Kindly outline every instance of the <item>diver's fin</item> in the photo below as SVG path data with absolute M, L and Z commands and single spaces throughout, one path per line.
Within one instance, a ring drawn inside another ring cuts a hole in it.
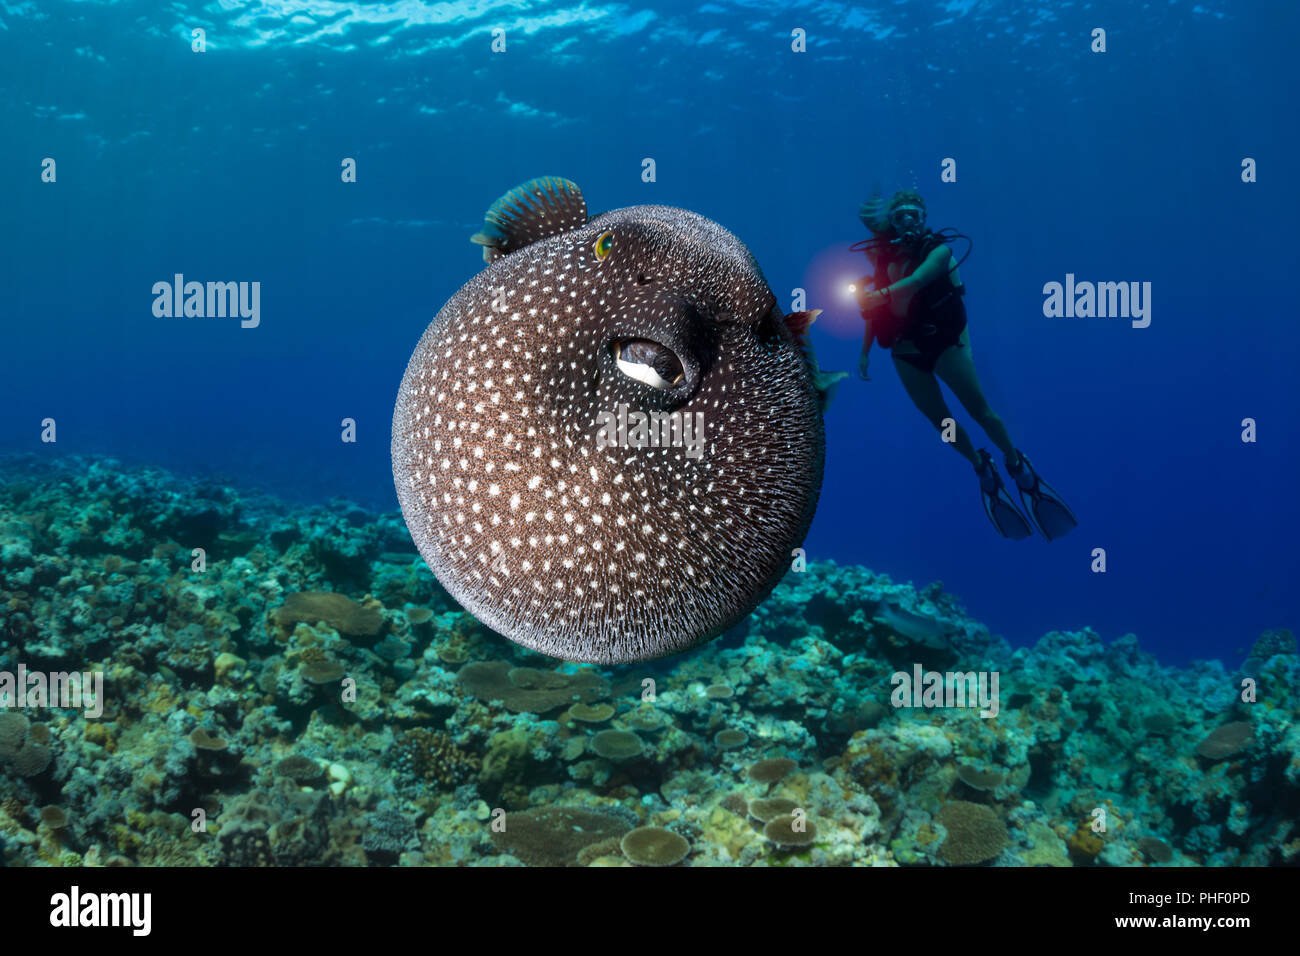
M 1050 541 L 1063 536 L 1077 526 L 1077 519 L 1062 497 L 1036 473 L 1027 456 L 1017 450 L 1020 457 L 1019 471 L 1008 469 L 1016 483 L 1024 508 L 1041 534 Z
M 1005 537 L 1020 540 L 1033 536 L 1034 529 L 1007 492 L 990 454 L 984 449 L 979 449 L 981 464 L 976 470 L 979 478 L 984 510 L 997 531 Z
M 469 240 L 485 247 L 483 253 L 484 261 L 490 263 L 501 257 L 546 237 L 574 229 L 584 224 L 588 219 L 586 203 L 579 187 L 568 179 L 547 176 L 534 179 L 512 189 L 496 200 L 486 213 L 484 228 Z

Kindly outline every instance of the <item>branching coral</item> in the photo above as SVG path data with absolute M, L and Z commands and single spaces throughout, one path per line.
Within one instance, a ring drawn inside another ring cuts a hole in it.
M 399 735 L 392 751 L 391 762 L 394 769 L 410 774 L 427 782 L 450 788 L 470 778 L 479 771 L 480 758 L 459 748 L 446 734 L 421 728 L 414 728 Z

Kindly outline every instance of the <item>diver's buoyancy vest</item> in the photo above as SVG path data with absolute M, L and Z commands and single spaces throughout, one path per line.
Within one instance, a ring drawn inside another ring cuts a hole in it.
M 904 317 L 896 317 L 889 307 L 882 308 L 877 315 L 872 317 L 873 338 L 884 348 L 891 348 L 899 339 L 906 338 L 910 330 L 930 316 L 961 304 L 952 302 L 953 297 L 965 295 L 965 285 L 957 286 L 952 282 L 952 270 L 950 269 L 916 292 Z M 944 240 L 933 231 L 928 231 L 917 244 L 909 249 L 904 262 L 916 264 L 906 274 L 910 275 Z M 898 262 L 902 258 L 897 256 L 883 256 L 878 259 L 873 285 L 878 289 L 889 285 L 888 268 L 891 261 Z

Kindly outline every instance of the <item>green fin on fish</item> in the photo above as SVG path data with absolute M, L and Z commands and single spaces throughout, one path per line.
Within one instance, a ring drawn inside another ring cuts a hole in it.
M 486 214 L 484 228 L 469 240 L 484 247 L 483 256 L 485 262 L 490 263 L 501 257 L 547 237 L 574 229 L 584 224 L 588 218 L 586 203 L 579 186 L 564 177 L 538 177 L 510 190 L 493 203 Z
M 848 377 L 849 373 L 844 371 L 828 372 L 815 368 L 812 371 L 813 384 L 818 396 L 819 410 L 824 413 L 832 400 L 840 382 Z

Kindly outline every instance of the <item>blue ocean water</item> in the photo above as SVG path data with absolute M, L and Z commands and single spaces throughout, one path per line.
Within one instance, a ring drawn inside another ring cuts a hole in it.
M 0 451 L 92 452 L 255 484 L 302 502 L 343 495 L 379 509 L 395 509 L 388 450 L 393 401 L 411 349 L 439 307 L 482 266 L 469 237 L 496 196 L 535 175 L 565 175 L 581 185 L 594 211 L 651 202 L 689 207 L 722 223 L 749 245 L 785 308 L 798 288 L 822 314 L 813 335 L 823 367 L 854 369 L 861 329 L 843 285 L 866 268 L 846 247 L 866 235 L 855 214 L 874 182 L 923 191 L 933 226 L 956 226 L 975 242 L 963 269 L 974 354 L 987 395 L 1016 440 L 1080 515 L 1081 528 L 1063 541 L 1003 541 L 987 526 L 968 465 L 939 442 L 907 399 L 885 353 L 873 355 L 873 382 L 846 381 L 827 415 L 827 475 L 807 552 L 923 584 L 938 579 L 980 620 L 1018 646 L 1053 630 L 1093 626 L 1107 641 L 1132 631 L 1164 663 L 1233 656 L 1266 628 L 1296 626 L 1297 428 L 1290 371 L 1300 340 L 1290 307 L 1286 240 L 1299 211 L 1292 173 L 1295 4 L 1109 3 L 672 4 L 317 3 L 6 3 L 0 10 L 0 230 L 4 267 Z M 192 280 L 260 282 L 260 322 L 154 317 L 152 286 L 179 273 Z M 1043 285 L 1078 279 L 1152 283 L 1150 327 L 1120 319 L 1043 317 Z M 39 442 L 44 418 L 57 421 L 58 445 Z M 1090 52 L 1090 30 L 1106 30 L 1107 52 Z M 356 420 L 357 443 L 339 441 L 342 419 Z M 1258 163 L 1258 182 L 1242 182 L 1243 159 Z M 1093 549 L 1106 549 L 1107 572 L 1092 572 Z M 807 53 L 791 51 L 794 29 L 806 30 Z M 1258 441 L 1241 441 L 1245 418 L 1256 420 Z M 940 182 L 944 159 L 955 160 L 956 182 Z M 191 50 L 193 28 L 205 30 L 206 52 Z M 356 160 L 355 184 L 339 175 L 346 158 Z M 505 30 L 506 51 L 492 52 L 493 30 Z M 655 160 L 656 182 L 642 181 L 644 159 Z M 55 160 L 56 181 L 42 181 L 44 159 Z

